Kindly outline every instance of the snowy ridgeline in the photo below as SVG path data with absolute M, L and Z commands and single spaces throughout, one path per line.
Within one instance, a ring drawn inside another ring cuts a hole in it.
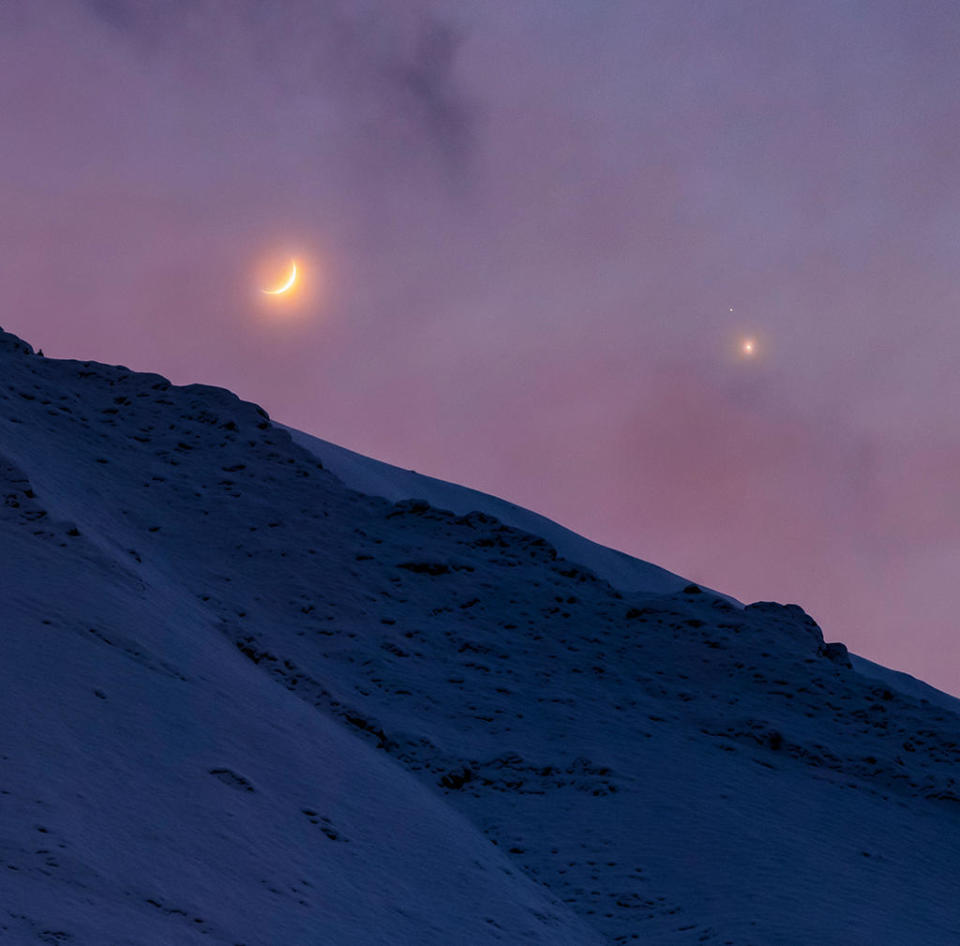
M 393 502 L 420 499 L 437 508 L 463 514 L 479 511 L 495 517 L 502 523 L 544 538 L 565 558 L 584 566 L 622 592 L 641 592 L 653 594 L 668 594 L 682 590 L 690 581 L 660 567 L 591 541 L 538 514 L 486 493 L 444 481 L 370 458 L 322 439 L 274 422 L 290 434 L 294 442 L 305 448 L 346 485 L 367 495 L 383 497 Z M 960 700 L 934 688 L 901 671 L 896 671 L 850 653 L 851 664 L 857 672 L 911 696 L 960 714 Z M 701 586 L 704 590 L 740 607 L 737 599 Z
M 586 567 L 621 591 L 666 594 L 681 591 L 690 581 L 657 566 L 588 540 L 542 516 L 494 496 L 378 461 L 283 425 L 277 425 L 288 431 L 294 441 L 314 455 L 348 487 L 368 495 L 383 497 L 393 502 L 409 499 L 422 499 L 434 507 L 464 515 L 474 510 L 496 517 L 501 523 L 546 539 L 563 557 Z
M 951 698 L 881 668 L 825 644 L 819 628 L 796 606 L 736 604 L 652 566 L 603 549 L 515 506 L 427 478 L 404 482 L 388 467 L 274 426 L 262 411 L 225 391 L 96 364 L 42 359 L 12 336 L 0 333 L 0 647 L 0 922 L 0 942 L 94 944 L 602 944 L 953 944 L 960 942 L 960 721 Z

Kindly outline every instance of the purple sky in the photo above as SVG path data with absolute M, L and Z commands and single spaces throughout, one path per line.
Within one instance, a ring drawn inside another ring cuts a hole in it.
M 591 537 L 741 597 L 798 602 L 852 650 L 960 694 L 960 620 L 951 598 L 960 576 L 960 6 L 951 2 L 806 0 L 802 3 L 556 0 L 329 0 L 10 0 L 0 6 L 0 274 L 5 296 L 0 323 L 53 356 L 90 358 L 226 386 L 266 407 L 276 419 L 381 459 L 491 492 L 535 509 Z M 316 292 L 297 312 L 263 306 L 256 287 L 266 261 L 296 256 Z M 758 358 L 736 357 L 739 339 L 757 337 Z

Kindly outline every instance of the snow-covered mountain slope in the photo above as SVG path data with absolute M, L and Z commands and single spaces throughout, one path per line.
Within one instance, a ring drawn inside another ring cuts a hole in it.
M 853 669 L 863 676 L 881 682 L 886 686 L 921 701 L 926 701 L 936 706 L 960 715 L 960 700 L 931 686 L 904 672 L 891 669 L 854 654 L 849 654 Z
M 97 364 L 43 360 L 10 335 L 0 335 L 0 615 L 0 699 L 7 726 L 0 730 L 0 942 L 355 945 L 360 943 L 949 944 L 960 942 L 960 717 L 859 674 L 798 607 L 761 603 L 741 609 L 692 585 L 666 594 L 621 591 L 535 535 L 481 512 L 464 515 L 412 500 L 394 503 L 349 489 L 257 409 L 214 387 L 171 387 L 164 379 Z
M 503 524 L 545 538 L 563 557 L 586 567 L 621 591 L 638 591 L 650 594 L 669 594 L 690 585 L 690 580 L 651 563 L 593 542 L 547 518 L 495 496 L 376 460 L 281 424 L 274 425 L 287 431 L 296 443 L 310 452 L 351 489 L 395 502 L 407 499 L 422 499 L 438 509 L 447 509 L 463 516 L 476 511 L 495 517 Z M 739 604 L 734 598 L 720 595 L 732 603 Z
M 308 450 L 347 486 L 364 494 L 383 497 L 393 502 L 422 499 L 435 508 L 449 510 L 462 515 L 477 511 L 493 516 L 505 524 L 544 538 L 565 558 L 584 566 L 622 592 L 673 593 L 690 584 L 690 580 L 654 565 L 586 539 L 545 517 L 489 494 L 398 467 L 363 455 L 290 427 L 274 422 L 275 426 L 285 429 L 296 443 Z M 891 670 L 854 654 L 849 654 L 854 671 L 903 693 L 960 713 L 960 701 L 902 672 Z M 736 599 L 702 586 L 704 590 L 740 606 Z
M 369 495 L 382 497 L 394 502 L 409 499 L 420 499 L 439 509 L 449 510 L 462 515 L 479 511 L 495 517 L 504 524 L 544 538 L 564 557 L 586 567 L 621 591 L 663 594 L 679 591 L 691 581 L 660 567 L 591 541 L 541 515 L 486 493 L 441 480 L 376 460 L 289 427 L 284 427 L 295 442 L 309 451 L 350 488 Z
M 88 364 L 48 362 L 19 350 L 10 336 L 0 336 L 0 594 L 2 633 L 0 667 L 0 942 L 94 944 L 302 944 L 599 943 L 603 940 L 549 891 L 532 881 L 436 791 L 356 734 L 355 729 L 275 682 L 236 643 L 246 615 L 229 594 L 232 586 L 271 607 L 234 558 L 266 571 L 279 606 L 307 615 L 304 601 L 285 601 L 284 561 L 314 554 L 304 546 L 285 551 L 286 518 L 308 517 L 304 531 L 325 546 L 324 512 L 295 509 L 324 473 L 274 440 L 275 433 L 257 410 L 214 388 L 173 390 L 163 379 Z M 337 548 L 328 546 L 290 587 L 308 588 Z M 358 613 L 358 593 L 345 596 L 343 617 Z M 351 518 L 345 499 L 343 528 Z

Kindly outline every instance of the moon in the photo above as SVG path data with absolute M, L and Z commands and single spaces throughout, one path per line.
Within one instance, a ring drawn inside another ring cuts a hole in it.
M 289 276 L 285 283 L 278 288 L 270 289 L 262 289 L 261 293 L 272 295 L 279 295 L 285 293 L 292 288 L 296 281 L 297 277 L 297 267 L 295 261 L 291 261 L 291 271 Z

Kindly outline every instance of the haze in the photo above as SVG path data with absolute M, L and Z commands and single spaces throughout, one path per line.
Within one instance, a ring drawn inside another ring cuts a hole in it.
M 960 694 L 960 642 L 951 591 L 960 571 L 958 302 L 960 8 L 952 3 L 865 3 L 527 2 L 152 2 L 128 0 L 12 0 L 0 8 L 3 325 L 53 356 L 89 358 L 228 387 L 285 423 L 378 458 L 500 495 L 587 535 L 744 599 L 797 601 L 853 651 Z M 309 310 L 289 319 L 258 304 L 254 275 L 266 257 L 295 258 L 319 280 Z M 754 358 L 737 357 L 744 337 L 758 340 Z

